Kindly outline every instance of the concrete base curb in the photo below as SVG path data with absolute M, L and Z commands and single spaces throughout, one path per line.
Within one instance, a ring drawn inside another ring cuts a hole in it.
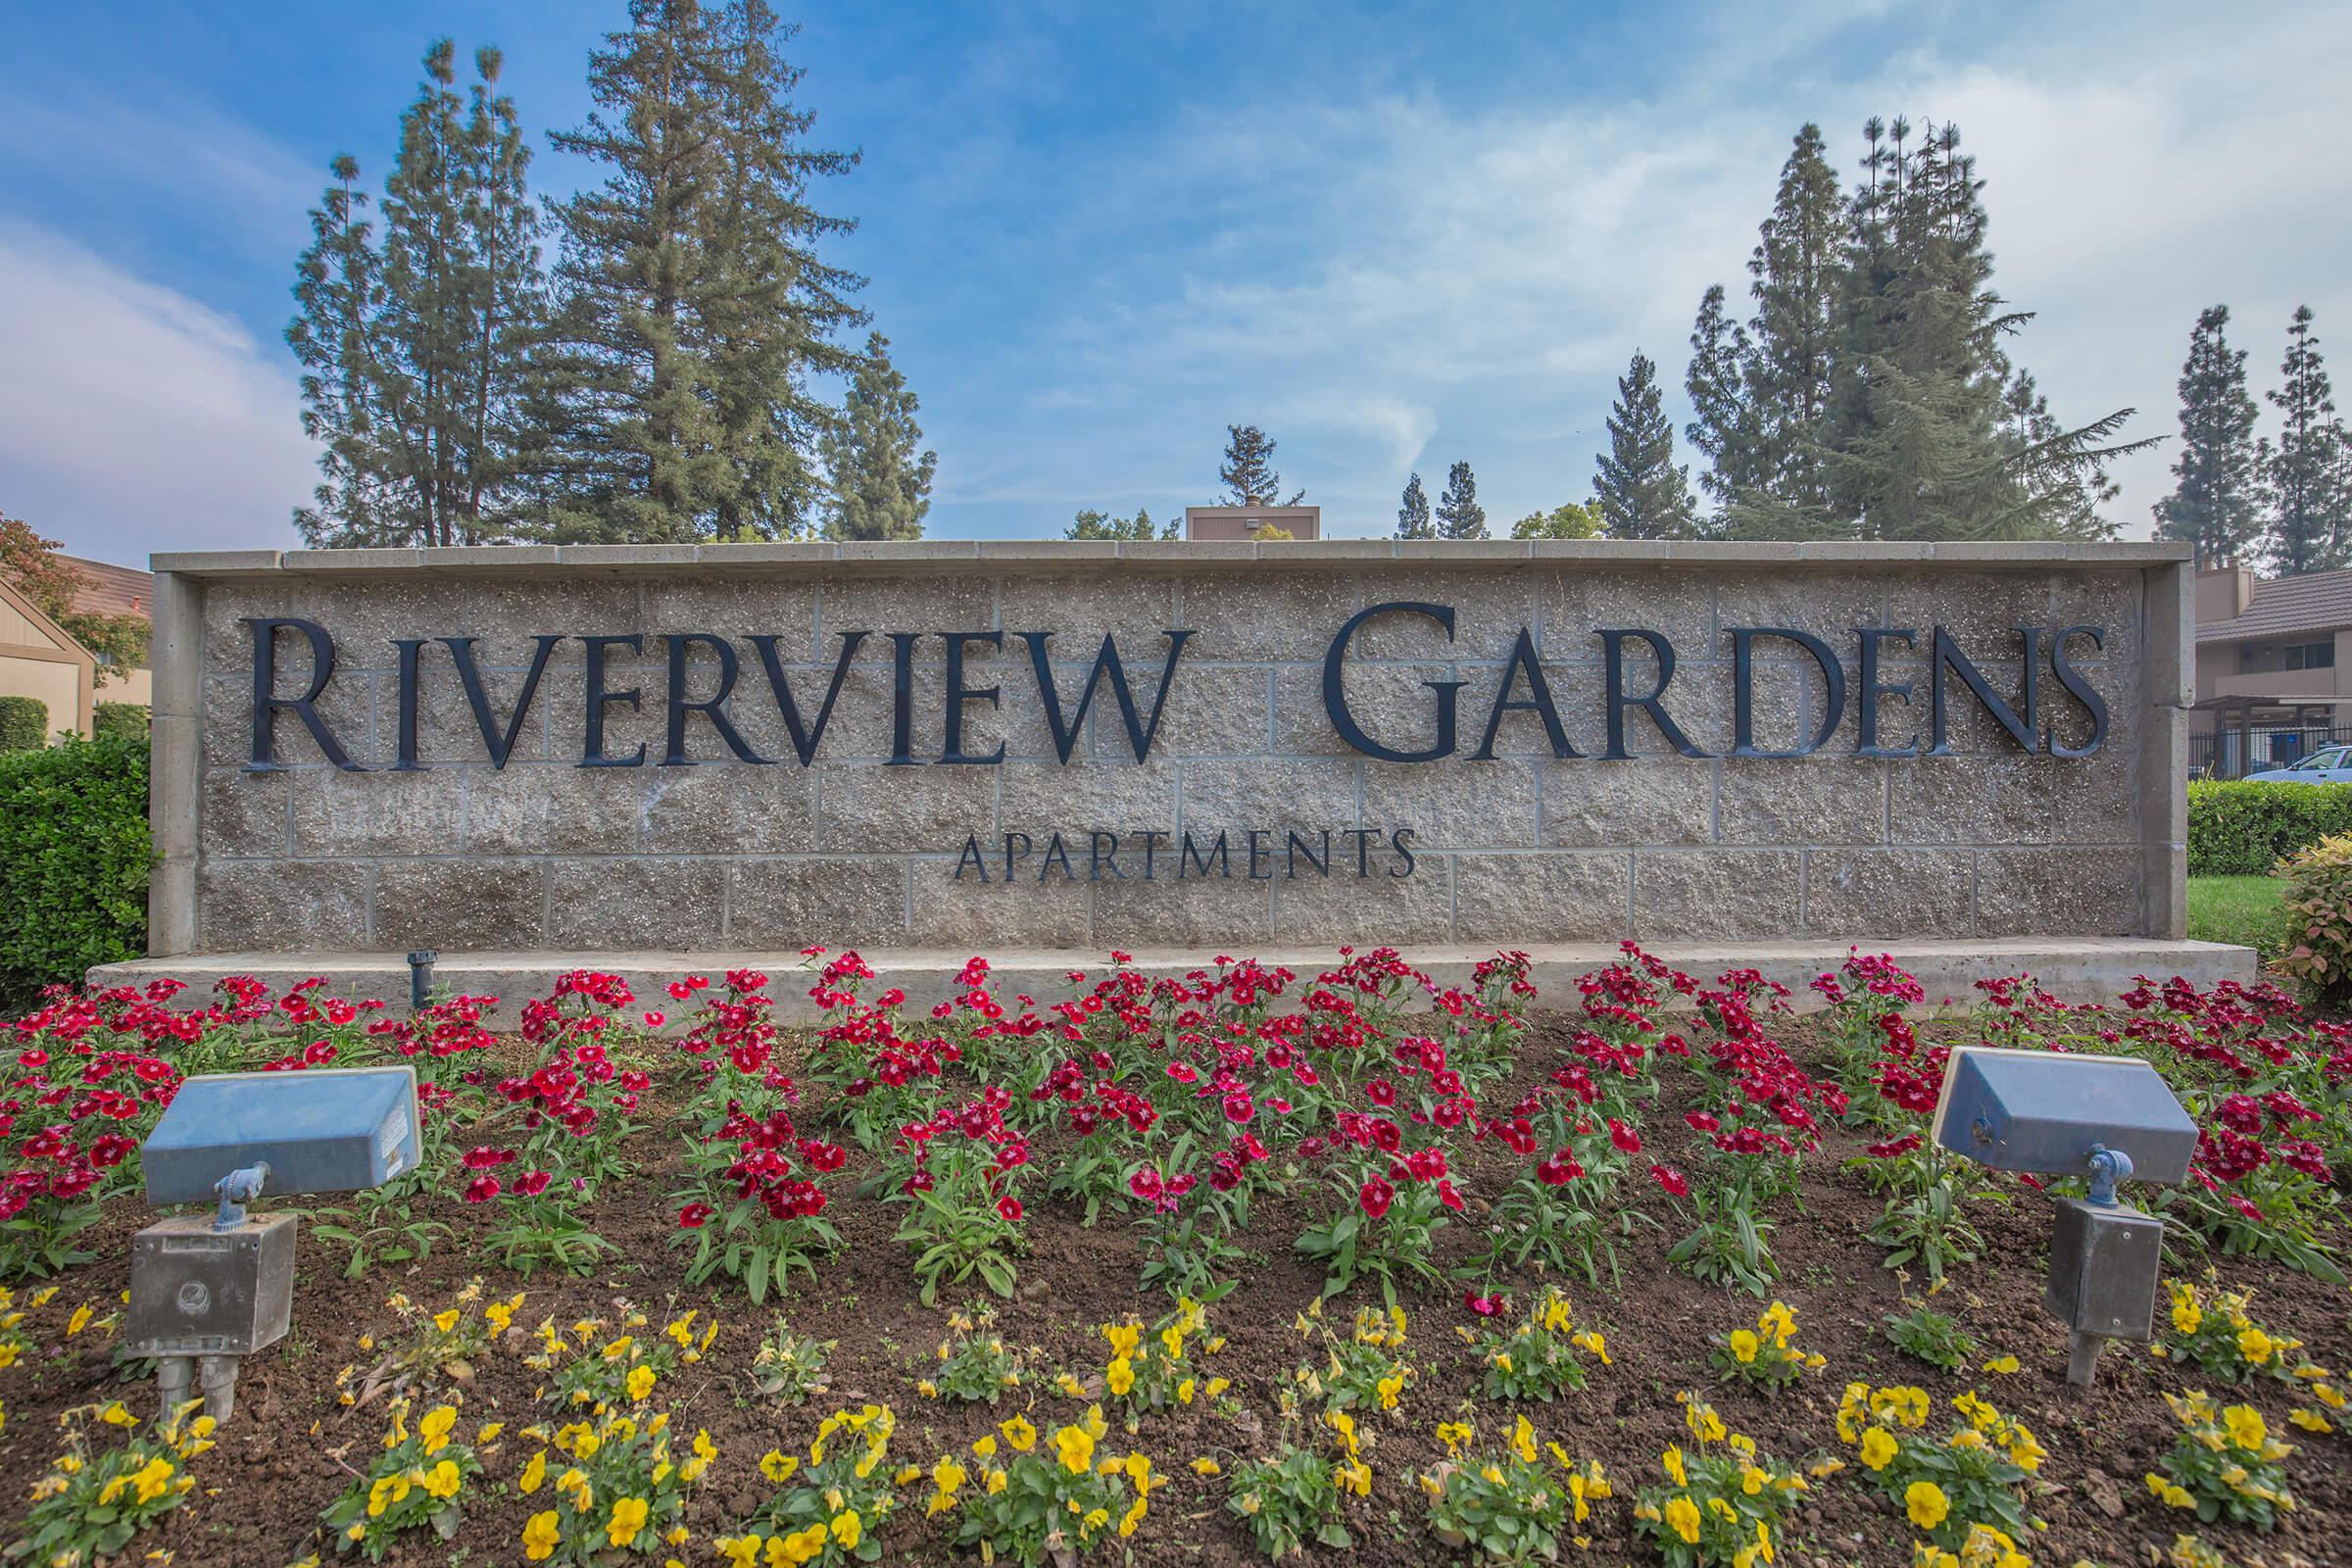
M 1931 1004 L 1971 1005 L 1979 979 L 2027 973 L 2067 1002 L 2109 1002 L 2133 986 L 2134 976 L 2182 977 L 2202 988 L 2228 978 L 2250 982 L 2257 974 L 2256 955 L 2248 948 L 2188 940 L 2056 937 L 1853 943 L 1864 953 L 1888 953 L 1924 985 Z M 511 1027 L 523 1001 L 550 993 L 562 973 L 584 967 L 622 975 L 645 1006 L 678 1011 L 662 989 L 672 979 L 747 966 L 769 974 L 781 1017 L 812 1016 L 799 954 L 732 952 L 536 952 L 444 953 L 435 969 L 437 990 L 500 998 L 492 1022 Z M 311 976 L 324 976 L 331 994 L 406 1006 L 411 976 L 404 953 L 202 954 L 100 965 L 88 972 L 92 986 L 141 985 L 160 976 L 179 979 L 201 996 L 226 975 L 253 976 L 279 990 Z M 1819 1005 L 1809 982 L 1846 959 L 1846 943 L 1684 943 L 1652 946 L 1655 956 L 1704 980 L 1733 967 L 1752 967 L 1790 989 L 1797 1007 Z M 1046 1001 L 1064 995 L 1070 970 L 1099 974 L 1108 965 L 1106 954 L 1036 949 L 988 951 L 992 988 L 1002 997 L 1021 993 Z M 945 951 L 890 951 L 862 955 L 877 975 L 864 994 L 899 986 L 912 1007 L 925 1008 L 955 993 L 954 980 L 970 954 Z M 1577 977 L 1618 959 L 1613 943 L 1530 944 L 1540 1004 L 1573 1006 Z M 1468 984 L 1473 966 L 1494 949 L 1406 947 L 1404 956 L 1442 986 Z M 1213 963 L 1211 951 L 1159 949 L 1132 953 L 1132 966 L 1149 976 L 1179 976 Z M 1311 977 L 1340 961 L 1332 949 L 1234 953 Z

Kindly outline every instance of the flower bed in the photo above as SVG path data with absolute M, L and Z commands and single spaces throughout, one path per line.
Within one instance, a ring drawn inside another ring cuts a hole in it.
M 912 1013 L 851 954 L 808 956 L 816 1027 L 774 1024 L 775 976 L 684 976 L 651 999 L 588 971 L 526 1004 L 517 1036 L 484 1029 L 484 999 L 447 998 L 415 1018 L 329 998 L 324 985 L 65 996 L 16 1023 L 0 1169 L 0 1487 L 26 1500 L 7 1539 L 89 1540 L 270 1568 L 343 1548 L 381 1561 L 968 1561 L 1242 1562 L 1292 1549 L 1412 1564 L 1444 1558 L 1989 1563 L 2138 1560 L 2188 1534 L 2227 1553 L 2323 1549 L 2352 1526 L 2336 1425 L 2346 1343 L 2338 1200 L 2352 1035 L 2269 990 L 2146 983 L 2113 1008 L 2071 1006 L 2018 976 L 1938 1016 L 1894 964 L 1863 956 L 1815 983 L 1829 1010 L 1799 1020 L 1759 975 L 1685 976 L 1632 948 L 1562 999 L 1538 999 L 1516 955 L 1497 955 L 1461 990 L 1437 989 L 1392 952 L 1348 953 L 1312 977 L 1222 958 L 1184 980 L 1146 980 L 1116 956 L 1046 998 L 1002 994 L 974 958 L 948 1004 Z M 152 1386 L 116 1354 L 124 1242 L 140 1223 L 136 1146 L 184 1074 L 257 1066 L 286 1071 L 407 1059 L 426 1109 L 426 1161 L 414 1177 L 309 1209 L 292 1336 L 249 1364 L 235 1420 L 197 1443 L 153 1421 Z M 2178 1223 L 2155 1354 L 2119 1347 L 2086 1396 L 2064 1385 L 2065 1334 L 2038 1310 L 2046 1186 L 1944 1158 L 1923 1137 L 1952 1043 L 2143 1054 L 2167 1075 L 2204 1129 L 2190 1184 L 2133 1194 Z

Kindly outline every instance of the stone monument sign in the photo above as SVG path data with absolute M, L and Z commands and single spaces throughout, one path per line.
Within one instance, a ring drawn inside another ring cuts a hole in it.
M 1103 948 L 1708 939 L 2180 935 L 2185 564 L 2174 547 L 1318 543 L 621 547 L 203 554 L 157 557 L 154 953 L 449 950 Z

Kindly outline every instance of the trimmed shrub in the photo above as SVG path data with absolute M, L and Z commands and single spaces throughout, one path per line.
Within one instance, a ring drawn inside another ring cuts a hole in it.
M 24 696 L 0 696 L 0 753 L 13 753 L 39 749 L 46 745 L 48 737 L 47 706 L 39 700 Z
M 2279 782 L 2195 781 L 2188 785 L 2187 871 L 2189 875 L 2269 875 L 2280 860 L 2331 834 L 2352 833 L 2352 784 L 2308 784 Z
M 2308 986 L 2324 1003 L 2340 1004 L 2352 998 L 2352 834 L 2328 836 L 2281 864 L 2278 869 L 2288 885 L 2284 902 L 2289 924 L 2285 950 L 2279 960 L 2280 966 Z
M 145 742 L 149 734 L 149 709 L 134 703 L 103 702 L 96 703 L 92 728 L 95 739 Z
M 149 751 L 145 742 L 70 740 L 54 748 L 0 757 L 0 1000 L 12 1004 L 28 1001 L 45 983 L 77 983 L 89 965 L 138 956 L 146 943 L 146 897 L 151 857 L 147 812 Z

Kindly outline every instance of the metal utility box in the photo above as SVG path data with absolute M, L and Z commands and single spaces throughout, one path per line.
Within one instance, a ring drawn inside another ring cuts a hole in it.
M 2163 1220 L 2125 1206 L 2095 1204 L 2081 1199 L 2057 1200 L 2045 1299 L 2046 1310 L 2072 1330 L 2084 1335 L 2144 1341 L 2151 1337 L 2165 1226 Z
M 141 1151 L 148 1201 L 157 1205 L 215 1200 L 217 1184 L 231 1171 L 265 1161 L 269 1165 L 268 1193 L 298 1194 L 368 1190 L 416 1168 L 422 1154 L 414 1069 L 404 1066 L 203 1075 L 185 1080 Z
M 2049 1174 L 2084 1174 L 2086 1158 L 2095 1145 L 2127 1155 L 2133 1178 L 2165 1184 L 2183 1181 L 2196 1147 L 2197 1127 L 2153 1067 L 2137 1058 L 1961 1046 L 1951 1053 L 1932 1133 L 1939 1146 L 1995 1169 Z
M 126 1352 L 139 1356 L 245 1355 L 270 1345 L 285 1334 L 289 1325 L 297 1221 L 291 1214 L 247 1219 L 225 1231 L 215 1230 L 212 1214 L 168 1218 L 137 1233 L 132 1240 L 132 1281 L 125 1331 Z

